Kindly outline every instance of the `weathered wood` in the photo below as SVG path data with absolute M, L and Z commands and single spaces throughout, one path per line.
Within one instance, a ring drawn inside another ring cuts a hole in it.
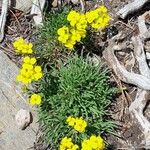
M 41 11 L 43 11 L 45 4 L 46 0 L 33 0 L 33 2 L 30 14 L 33 15 L 31 14 L 36 14 L 36 16 L 33 16 L 33 20 L 34 20 L 36 26 L 43 25 L 43 21 L 42 23 L 43 19 L 43 14 L 42 16 L 43 12 Z
M 143 7 L 145 3 L 150 2 L 150 0 L 134 0 L 133 2 L 126 5 L 121 9 L 117 12 L 117 15 L 124 19 L 125 19 L 126 16 L 131 13 L 138 10 Z
M 2 9 L 0 17 L 0 43 L 3 40 L 4 36 L 4 30 L 6 22 L 7 17 L 6 19 L 8 8 L 9 6 L 21 10 L 25 12 L 29 10 L 32 6 L 31 12 L 30 14 L 34 15 L 33 18 L 33 19 L 35 23 L 35 25 L 39 26 L 40 25 L 44 25 L 42 24 L 42 20 L 43 18 L 42 13 L 46 0 L 2 0 L 2 2 L 0 2 L 0 6 L 1 4 Z
M 1 42 L 4 36 L 4 31 L 6 20 L 7 13 L 8 9 L 8 0 L 3 0 L 2 5 L 2 9 L 0 17 L 0 42 Z
M 140 124 L 140 128 L 145 138 L 143 139 L 145 140 L 140 143 L 144 144 L 143 148 L 150 149 L 150 123 L 148 119 L 143 114 L 149 99 L 148 97 L 149 95 L 150 86 L 147 84 L 150 84 L 150 69 L 147 63 L 146 57 L 144 49 L 144 40 L 148 38 L 149 36 L 150 35 L 146 36 L 144 35 L 147 34 L 148 30 L 145 24 L 145 15 L 149 14 L 149 12 L 148 12 L 138 18 L 139 33 L 140 34 L 135 36 L 131 37 L 134 48 L 134 54 L 138 64 L 138 67 L 140 74 L 134 73 L 127 71 L 125 67 L 120 63 L 115 55 L 115 50 L 120 50 L 119 45 L 115 46 L 113 45 L 116 45 L 115 39 L 116 41 L 120 36 L 119 34 L 115 37 L 109 41 L 109 45 L 104 52 L 104 58 L 108 61 L 110 65 L 113 69 L 116 74 L 119 78 L 121 80 L 127 83 L 132 84 L 138 87 L 137 93 L 135 99 L 131 104 L 129 108 L 129 111 L 131 115 L 132 121 Z M 121 49 L 122 47 L 123 43 L 120 47 Z
M 127 71 L 127 69 L 120 63 L 115 55 L 115 51 L 117 50 L 113 48 L 117 47 L 113 45 L 115 45 L 115 41 L 114 40 L 110 40 L 112 41 L 109 41 L 109 45 L 103 53 L 103 55 L 106 60 L 110 65 L 113 69 L 115 73 L 116 73 L 120 80 L 122 80 L 122 81 L 130 84 L 135 85 L 140 88 L 142 89 L 149 90 L 150 90 L 150 79 L 147 77 L 143 75 Z
M 32 0 L 9 0 L 9 6 L 17 9 L 25 12 L 29 10 L 31 8 L 32 4 Z
M 0 52 L 0 150 L 26 150 L 31 147 L 32 147 L 34 142 L 36 138 L 36 132 L 38 128 L 37 120 L 34 113 L 33 119 L 34 117 L 33 123 L 28 127 L 24 130 L 20 130 L 17 126 L 15 120 L 15 115 L 18 110 L 22 108 L 24 109 L 31 110 L 31 108 L 26 102 L 25 96 L 21 93 L 21 88 L 20 84 L 16 83 L 15 79 L 19 69 L 18 69 L 16 65 L 10 61 L 8 57 L 1 51 Z

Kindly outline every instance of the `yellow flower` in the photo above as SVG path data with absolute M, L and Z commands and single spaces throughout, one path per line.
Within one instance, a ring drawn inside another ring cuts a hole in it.
M 82 145 L 82 149 L 80 150 L 92 150 L 92 146 L 90 142 L 90 140 L 85 139 L 84 141 L 83 139 Z
M 96 148 L 100 150 L 103 150 L 105 148 L 105 144 L 103 139 L 99 136 L 97 137 L 94 135 L 93 134 L 90 138 L 90 141 L 92 145 L 92 147 L 96 149 Z
M 95 29 L 101 29 L 105 28 L 108 24 L 109 20 L 110 22 L 110 17 L 107 12 L 107 8 L 105 6 L 101 6 L 95 10 L 90 11 L 85 14 L 81 14 L 73 10 L 68 14 L 67 19 L 70 23 L 70 27 L 64 26 L 57 31 L 58 35 L 58 40 L 64 44 L 66 48 L 73 49 L 74 47 L 74 46 L 76 43 L 81 41 L 81 38 L 85 38 L 86 34 L 86 30 L 87 24 L 88 23 Z
M 74 129 L 78 131 L 79 132 L 84 132 L 86 127 L 87 127 L 87 122 L 86 121 L 81 118 L 83 117 L 79 118 L 76 118 L 76 123 L 75 121 Z
M 87 28 L 87 23 L 86 18 L 84 14 L 81 14 L 80 17 L 79 21 L 76 23 L 76 29 L 79 30 L 85 30 L 86 26 Z
M 31 83 L 31 79 L 24 77 L 22 78 L 22 82 L 23 84 L 27 84 Z
M 40 105 L 42 101 L 41 100 L 41 96 L 38 94 L 34 94 L 30 96 L 32 97 L 29 99 L 29 103 L 32 105 Z
M 70 23 L 70 25 L 74 27 L 80 18 L 80 14 L 77 12 L 73 10 L 71 11 L 70 12 L 67 17 L 67 19 Z
M 34 57 L 25 56 L 23 59 L 23 62 L 26 64 L 34 65 L 36 62 L 36 58 Z
M 58 32 L 57 30 L 58 35 L 64 35 L 68 33 L 69 33 L 69 28 L 65 26 L 63 26 L 63 27 L 58 29 Z
M 22 81 L 23 76 L 22 75 L 18 75 L 16 78 L 17 81 Z
M 68 42 L 68 43 L 65 44 L 65 46 L 69 49 L 73 49 L 74 45 L 73 44 Z
M 31 49 L 32 49 L 33 45 L 32 43 L 29 43 L 28 48 Z
M 85 139 L 82 143 L 82 149 L 80 150 L 104 150 L 105 148 L 105 144 L 103 139 L 99 136 L 92 135 L 90 138 L 91 139 Z
M 32 49 L 28 49 L 28 54 L 32 54 L 33 52 L 33 50 Z
M 81 118 L 83 117 L 77 118 L 76 118 L 69 116 L 66 121 L 67 121 L 68 125 L 74 127 L 75 130 L 79 132 L 84 132 L 87 125 L 87 122 L 86 121 Z
M 13 43 L 13 45 L 17 53 L 26 54 L 31 54 L 32 52 L 32 47 L 33 47 L 32 43 L 30 43 L 26 42 L 23 38 L 20 38 L 16 39 Z
M 41 66 L 35 66 L 34 71 L 35 69 L 36 74 L 37 73 L 42 71 Z
M 84 14 L 80 14 L 77 12 L 73 10 L 68 14 L 67 19 L 70 23 L 71 27 L 69 27 L 63 26 L 62 28 L 58 29 L 57 33 L 58 33 L 59 37 L 58 35 L 58 40 L 64 44 L 65 46 L 66 47 L 70 49 L 74 49 L 73 48 L 76 43 L 81 41 L 82 40 L 80 39 L 85 37 L 87 24 L 86 18 Z
M 96 11 L 90 11 L 85 14 L 85 15 L 88 22 L 89 23 L 91 23 L 100 16 L 98 14 Z
M 35 73 L 34 75 L 34 79 L 37 80 L 41 79 L 43 75 L 41 72 L 39 73 Z
M 42 78 L 43 74 L 42 71 L 41 66 L 34 66 L 35 62 L 36 64 L 36 59 L 35 57 L 31 57 L 27 56 L 23 58 L 23 62 L 24 62 L 22 65 L 22 70 L 21 68 L 20 73 L 17 77 L 17 81 L 19 81 L 23 83 L 24 84 L 28 84 L 32 82 L 34 80 L 40 80 L 38 79 Z
M 35 73 L 34 74 L 34 79 L 37 80 L 38 80 L 43 77 L 42 69 L 41 66 L 35 66 L 34 69 Z
M 76 150 L 80 147 L 78 145 L 74 144 L 73 143 L 71 138 L 64 137 L 61 141 L 59 148 L 61 150 Z
M 34 57 L 32 58 L 30 58 L 30 64 L 32 64 L 32 65 L 36 63 L 36 58 Z
M 101 29 L 105 28 L 108 24 L 109 20 L 110 22 L 110 17 L 107 12 L 107 8 L 105 6 L 101 6 L 95 10 L 93 10 L 89 12 L 88 11 L 85 15 L 88 22 L 94 29 Z
M 31 83 L 31 79 L 26 76 L 29 75 L 25 72 L 22 72 L 25 70 L 21 70 L 21 72 L 16 78 L 16 80 L 23 83 L 23 84 L 27 84 Z
M 76 42 L 80 42 L 82 37 L 83 38 L 84 38 L 86 34 L 86 30 L 78 30 L 72 29 L 70 30 L 71 34 L 71 38 L 70 38 L 73 42 L 74 40 L 73 46 Z
M 70 116 L 69 116 L 66 121 L 67 121 L 67 122 L 69 126 L 74 126 L 76 120 L 74 119 L 76 118 L 74 118 Z
M 33 69 L 33 65 L 28 64 L 24 63 L 22 66 L 23 69 L 28 70 L 32 70 Z
M 23 58 L 23 62 L 26 63 L 30 63 L 30 58 L 31 57 L 27 56 Z
M 22 75 L 25 75 L 27 71 L 26 69 L 22 68 L 20 71 L 21 76 Z
M 75 145 L 72 146 L 72 150 L 75 150 L 79 149 L 79 146 L 75 144 Z
M 63 43 L 66 43 L 69 38 L 69 34 L 65 34 L 63 35 L 58 37 L 58 40 Z
M 72 147 L 73 146 L 72 139 L 70 138 L 64 137 L 61 142 L 60 147 L 60 149 L 64 148 L 65 150 Z
M 77 32 L 74 28 L 70 30 L 70 31 L 72 38 L 73 39 L 75 40 L 73 41 L 80 41 L 81 37 L 78 33 L 77 35 Z
M 65 26 L 61 27 L 63 28 L 58 29 L 57 34 L 58 32 L 59 37 L 58 38 L 59 41 L 63 43 L 67 43 L 66 42 L 69 38 L 70 34 L 69 36 L 69 28 Z
M 79 35 L 83 38 L 85 38 L 86 34 L 86 30 L 78 30 L 77 33 L 77 35 Z
M 71 36 L 65 44 L 66 47 L 72 49 L 76 43 L 76 38 L 73 37 L 75 36 Z
M 104 6 L 100 6 L 100 7 L 95 10 L 102 13 L 107 13 L 107 8 Z
M 28 53 L 28 50 L 24 48 L 21 48 L 20 51 L 20 53 L 24 54 Z

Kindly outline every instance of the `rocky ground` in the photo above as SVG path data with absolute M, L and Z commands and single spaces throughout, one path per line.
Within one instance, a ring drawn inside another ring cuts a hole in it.
M 114 98 L 112 105 L 111 111 L 112 117 L 118 127 L 117 132 L 112 135 L 107 136 L 108 143 L 111 143 L 110 149 L 144 149 L 145 145 L 144 144 L 144 135 L 140 125 L 137 120 L 133 120 L 131 114 L 129 110 L 130 104 L 135 100 L 137 90 L 137 86 L 122 82 L 120 78 L 116 72 L 112 70 L 112 79 L 121 90 L 121 94 Z M 125 66 L 128 71 L 139 73 L 137 61 L 134 56 L 133 49 L 133 44 L 131 41 L 131 37 L 137 34 L 138 30 L 138 17 L 149 10 L 150 10 L 150 3 L 148 3 L 140 9 L 133 13 L 129 15 L 124 19 L 118 18 L 117 13 L 123 7 L 128 3 L 133 2 L 128 0 L 105 0 L 96 2 L 90 1 L 86 1 L 86 9 L 89 9 L 94 6 L 103 4 L 103 5 L 107 6 L 109 11 L 112 18 L 110 25 L 107 30 L 107 36 L 101 39 L 102 35 L 97 38 L 98 47 L 105 47 L 108 43 L 111 38 L 118 33 L 122 33 L 124 37 L 125 42 L 128 43 L 128 47 L 124 48 L 124 50 L 117 52 L 116 56 L 121 64 Z M 29 16 L 28 13 L 24 13 L 20 11 L 14 9 L 9 11 L 8 20 L 5 33 L 5 37 L 4 41 L 0 45 L 0 50 L 4 52 L 11 60 L 13 62 L 19 67 L 20 65 L 20 56 L 15 53 L 12 45 L 12 41 L 17 37 L 21 36 L 29 40 L 32 40 L 31 36 L 34 36 L 35 28 L 32 21 L 32 16 Z M 150 114 L 149 103 L 148 101 L 144 108 L 143 112 L 145 117 L 150 121 Z M 35 149 L 45 150 L 50 149 L 48 146 L 44 146 L 40 147 L 35 145 Z M 150 44 L 147 40 L 145 48 L 148 51 Z M 150 26 L 150 19 L 147 17 L 147 23 L 148 29 Z M 39 145 L 41 145 L 39 138 L 38 141 Z M 4 59 L 0 57 L 0 62 Z M 75 7 L 79 9 L 80 5 Z M 4 132 L 0 130 L 1 135 Z M 12 63 L 9 62 L 8 66 Z M 0 66 L 4 66 L 2 63 Z M 112 67 L 110 64 L 110 70 Z M 149 100 L 149 94 L 147 98 Z M 7 105 L 3 106 L 7 108 Z
M 20 150 L 18 149 L 26 150 L 29 148 L 33 147 L 33 143 L 35 142 L 36 138 L 36 134 L 38 130 L 38 125 L 37 121 L 36 112 L 35 113 L 33 108 L 32 110 L 27 103 L 24 95 L 22 92 L 21 87 L 16 81 L 16 75 L 18 74 L 19 68 L 8 58 L 6 54 L 4 54 L 0 49 L 0 73 L 1 71 L 0 80 L 0 104 L 1 102 L 0 109 L 0 149 L 3 150 L 11 149 L 12 150 Z M 32 115 L 34 119 L 29 127 L 24 130 L 19 129 L 19 125 L 18 127 L 16 120 L 15 122 L 15 116 L 20 109 L 24 109 L 28 111 L 32 111 Z

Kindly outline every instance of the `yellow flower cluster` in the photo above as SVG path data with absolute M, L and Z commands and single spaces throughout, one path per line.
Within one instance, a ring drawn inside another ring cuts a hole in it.
M 81 133 L 85 131 L 85 129 L 87 126 L 87 122 L 86 121 L 81 118 L 83 117 L 78 118 L 74 118 L 70 116 L 69 116 L 66 121 L 67 121 L 68 125 L 73 127 L 75 130 Z
M 108 24 L 110 20 L 110 16 L 108 15 L 107 8 L 104 6 L 100 6 L 100 7 L 94 10 L 90 11 L 85 14 L 87 21 L 92 27 L 92 28 L 97 29 L 101 29 L 105 28 Z
M 70 23 L 70 25 L 76 29 L 78 31 L 85 30 L 87 26 L 87 22 L 84 14 L 81 14 L 73 10 L 71 11 L 70 12 L 67 17 L 67 19 Z
M 75 144 L 74 145 L 71 138 L 64 137 L 61 141 L 60 148 L 60 150 L 78 150 L 79 148 L 79 146 Z
M 70 27 L 64 26 L 57 31 L 58 35 L 59 35 L 58 40 L 64 44 L 67 48 L 72 49 L 76 43 L 81 41 L 81 38 L 84 38 L 86 36 L 86 32 L 87 22 L 84 14 L 81 14 L 73 10 L 68 14 L 67 19 L 70 23 Z
M 104 150 L 105 146 L 104 140 L 99 136 L 92 135 L 90 138 L 91 139 L 85 139 L 82 143 L 82 149 L 80 150 Z
M 32 105 L 40 105 L 41 103 L 41 96 L 38 94 L 32 94 L 29 100 L 27 101 Z
M 33 57 L 26 56 L 25 58 L 24 56 L 22 67 L 18 76 L 17 77 L 17 81 L 20 81 L 24 84 L 28 84 L 32 82 L 33 80 L 37 80 L 41 78 L 42 78 L 43 75 L 42 72 L 41 66 L 37 66 L 35 65 L 36 61 L 36 59 L 37 58 Z
M 32 49 L 33 46 L 32 43 L 30 43 L 26 42 L 23 38 L 20 38 L 16 39 L 13 43 L 13 45 L 17 53 L 24 54 L 32 54 L 33 50 Z
M 108 15 L 107 8 L 104 6 L 100 6 L 100 7 L 94 10 L 90 11 L 85 14 L 81 14 L 73 10 L 68 14 L 67 19 L 70 23 L 70 27 L 64 26 L 57 31 L 58 35 L 58 40 L 64 44 L 67 48 L 72 49 L 76 43 L 81 41 L 81 38 L 83 38 L 86 36 L 86 32 L 87 24 L 88 22 L 90 24 L 92 28 L 97 29 L 101 29 L 105 28 L 110 20 L 110 16 Z
M 104 150 L 105 148 L 105 144 L 103 139 L 99 136 L 92 135 L 89 139 L 84 139 L 81 145 L 81 150 Z M 76 118 L 69 116 L 66 121 L 67 121 L 68 125 L 74 127 L 74 129 L 78 131 L 79 132 L 84 132 L 87 125 L 87 122 L 86 121 L 81 118 L 83 117 L 77 118 Z M 72 143 L 72 139 L 70 138 L 64 137 L 61 142 L 60 146 L 60 150 L 74 150 L 79 149 L 79 146 L 75 144 Z

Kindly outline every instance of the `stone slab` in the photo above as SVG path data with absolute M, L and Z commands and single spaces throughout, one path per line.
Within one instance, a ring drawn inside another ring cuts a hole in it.
M 20 84 L 16 82 L 16 75 L 18 74 L 19 70 L 19 68 L 3 53 L 0 49 L 0 150 L 26 150 L 29 148 L 33 147 L 36 137 L 36 132 L 38 129 L 38 125 L 37 121 L 36 112 L 26 103 L 26 99 L 24 95 L 22 93 L 21 86 Z M 20 108 L 26 109 L 32 111 L 33 117 L 33 122 L 24 130 L 20 130 L 17 126 L 15 120 L 15 116 L 18 110 L 22 109 Z

